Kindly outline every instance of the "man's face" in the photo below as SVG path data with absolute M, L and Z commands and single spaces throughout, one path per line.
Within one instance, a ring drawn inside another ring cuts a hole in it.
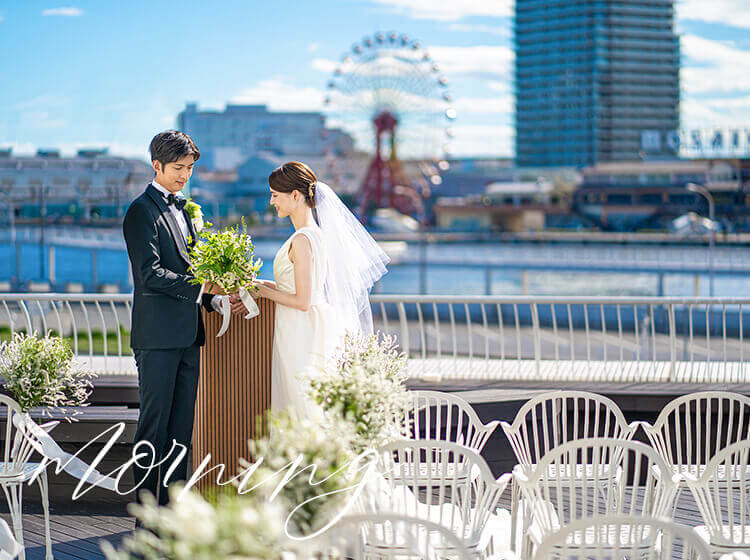
M 175 193 L 180 191 L 184 188 L 191 176 L 195 162 L 193 156 L 186 156 L 176 161 L 168 163 L 164 166 L 158 161 L 152 161 L 156 174 L 155 180 L 170 192 Z

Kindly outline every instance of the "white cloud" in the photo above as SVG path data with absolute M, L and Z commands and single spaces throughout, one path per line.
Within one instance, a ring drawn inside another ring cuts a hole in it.
M 685 99 L 681 104 L 681 115 L 684 128 L 736 127 L 750 124 L 750 95 L 735 98 L 709 99 Z
M 510 26 L 495 26 L 484 24 L 471 24 L 453 23 L 448 26 L 449 30 L 458 32 L 485 33 L 506 37 L 510 36 Z
M 316 58 L 312 60 L 311 65 L 314 70 L 327 74 L 331 74 L 338 67 L 338 63 L 332 60 L 321 58 Z
M 453 107 L 457 110 L 459 117 L 463 114 L 512 114 L 514 106 L 514 97 L 508 94 L 489 98 L 475 98 L 459 97 L 452 103 Z
M 315 42 L 312 42 L 307 45 L 307 51 L 311 53 L 317 52 L 318 51 L 320 47 L 319 43 Z
M 739 49 L 732 44 L 708 39 L 694 35 L 684 35 L 681 42 L 682 53 L 690 59 L 684 64 L 681 73 L 681 79 L 682 87 L 690 94 L 713 92 L 747 92 L 750 88 L 750 51 Z
M 57 16 L 74 17 L 83 15 L 84 11 L 78 8 L 72 7 L 60 7 L 58 8 L 46 9 L 42 11 L 42 16 Z
M 445 21 L 457 21 L 469 16 L 481 16 L 508 17 L 512 16 L 512 0 L 461 0 L 457 1 L 439 0 L 371 0 L 377 4 L 387 6 L 397 13 L 402 14 L 414 19 L 427 19 Z
M 513 152 L 513 138 L 514 132 L 512 127 L 508 125 L 493 126 L 489 125 L 458 125 L 453 127 L 455 136 L 451 142 L 451 151 L 454 156 L 469 156 L 473 155 L 480 156 L 486 155 L 499 156 L 511 156 Z
M 270 110 L 281 111 L 322 111 L 324 95 L 323 91 L 313 87 L 298 87 L 291 84 L 282 79 L 272 78 L 261 81 L 240 92 L 231 99 L 232 104 L 267 104 Z
M 443 72 L 448 76 L 460 74 L 469 74 L 481 76 L 493 76 L 507 78 L 511 76 L 514 57 L 514 52 L 510 47 L 500 46 L 484 46 L 480 45 L 468 47 L 440 46 L 429 47 L 428 51 L 432 58 L 440 67 Z
M 678 20 L 696 20 L 705 22 L 718 23 L 739 27 L 746 27 L 750 28 L 750 11 L 748 11 L 748 5 L 747 0 L 683 0 L 676 3 L 676 7 Z

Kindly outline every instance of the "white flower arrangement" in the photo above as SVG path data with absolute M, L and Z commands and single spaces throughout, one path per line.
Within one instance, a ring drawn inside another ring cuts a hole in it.
M 319 527 L 323 528 L 341 514 L 350 490 L 363 480 L 367 470 L 350 466 L 358 466 L 349 445 L 350 432 L 348 426 L 334 422 L 325 430 L 316 422 L 297 418 L 289 412 L 268 413 L 269 435 L 250 442 L 250 450 L 258 468 L 241 459 L 241 473 L 248 473 L 243 485 L 241 477 L 235 492 L 221 493 L 213 504 L 192 490 L 183 494 L 180 485 L 170 487 L 170 505 L 160 507 L 151 495 L 146 495 L 143 505 L 132 504 L 128 510 L 139 519 L 147 530 L 137 530 L 132 537 L 126 537 L 117 551 L 107 543 L 101 543 L 107 560 L 128 560 L 132 558 L 184 560 L 283 560 L 287 558 L 315 558 L 315 553 L 327 546 L 325 537 L 307 539 L 300 536 L 311 535 Z M 330 433 L 340 433 L 340 438 L 330 438 Z M 282 489 L 274 496 L 278 485 Z
M 188 214 L 194 227 L 196 232 L 201 232 L 206 225 L 211 226 L 211 222 L 205 222 L 204 219 L 201 206 L 191 199 L 188 199 L 184 208 Z
M 310 390 L 312 398 L 330 414 L 335 414 L 351 424 L 356 434 L 353 443 L 355 450 L 374 449 L 400 437 L 406 427 L 404 423 L 410 400 L 405 386 L 407 357 L 398 351 L 395 338 L 377 332 L 369 337 L 347 335 L 337 360 L 331 362 L 321 374 L 310 377 Z
M 235 494 L 221 494 L 213 505 L 194 491 L 186 492 L 181 498 L 176 499 L 182 488 L 178 485 L 169 488 L 171 500 L 169 506 L 159 506 L 151 495 L 145 493 L 142 505 L 130 504 L 129 511 L 137 517 L 147 529 L 137 529 L 133 536 L 126 537 L 117 551 L 110 543 L 102 542 L 102 549 L 107 560 L 154 559 L 168 558 L 172 560 L 233 560 L 238 559 L 279 560 L 283 558 L 281 551 L 287 540 L 283 531 L 283 511 L 279 504 L 265 504 L 259 508 L 256 500 L 244 498 Z
M 309 535 L 321 529 L 345 508 L 353 490 L 362 481 L 365 471 L 366 457 L 360 461 L 353 451 L 351 443 L 356 436 L 350 425 L 334 417 L 321 421 L 298 417 L 291 411 L 266 414 L 270 435 L 250 442 L 250 453 L 255 459 L 262 457 L 263 461 L 242 487 L 252 488 L 262 481 L 267 481 L 251 491 L 266 499 L 281 500 L 287 515 L 285 530 L 293 536 Z M 296 461 L 299 466 L 295 470 L 298 474 L 286 482 L 276 498 L 270 498 L 290 465 Z M 252 464 L 240 458 L 240 465 L 244 470 Z
M 25 412 L 35 407 L 50 408 L 58 408 L 69 421 L 73 417 L 64 407 L 86 406 L 93 387 L 91 380 L 96 375 L 91 372 L 80 368 L 73 359 L 73 353 L 68 343 L 59 337 L 47 335 L 41 338 L 35 334 L 16 333 L 11 340 L 0 345 L 0 372 L 5 382 L 5 387 Z

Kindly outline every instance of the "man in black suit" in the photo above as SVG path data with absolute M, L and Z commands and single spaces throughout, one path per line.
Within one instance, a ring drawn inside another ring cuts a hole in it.
M 202 293 L 201 286 L 191 284 L 189 249 L 195 244 L 197 231 L 184 208 L 185 199 L 178 195 L 189 179 L 200 152 L 191 138 L 180 131 L 167 131 L 154 136 L 150 149 L 155 178 L 142 194 L 131 204 L 124 218 L 123 230 L 131 265 L 134 284 L 131 337 L 139 378 L 140 412 L 134 445 L 141 441 L 148 442 L 153 446 L 155 457 L 142 458 L 133 470 L 136 485 L 151 492 L 162 506 L 169 502 L 165 484 L 187 479 L 187 453 L 166 482 L 162 482 L 180 448 L 174 450 L 160 468 L 142 468 L 160 461 L 172 450 L 173 440 L 189 449 L 192 436 L 199 372 L 200 347 L 206 342 L 200 304 L 211 310 L 220 308 L 220 297 Z M 137 452 L 148 451 L 142 444 Z

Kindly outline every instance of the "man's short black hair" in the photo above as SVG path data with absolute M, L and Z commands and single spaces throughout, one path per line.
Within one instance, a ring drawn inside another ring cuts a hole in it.
M 186 156 L 193 156 L 195 162 L 200 158 L 200 152 L 191 137 L 183 132 L 174 130 L 168 130 L 158 134 L 152 139 L 149 149 L 152 161 L 159 161 L 163 167 L 169 163 L 174 162 Z

